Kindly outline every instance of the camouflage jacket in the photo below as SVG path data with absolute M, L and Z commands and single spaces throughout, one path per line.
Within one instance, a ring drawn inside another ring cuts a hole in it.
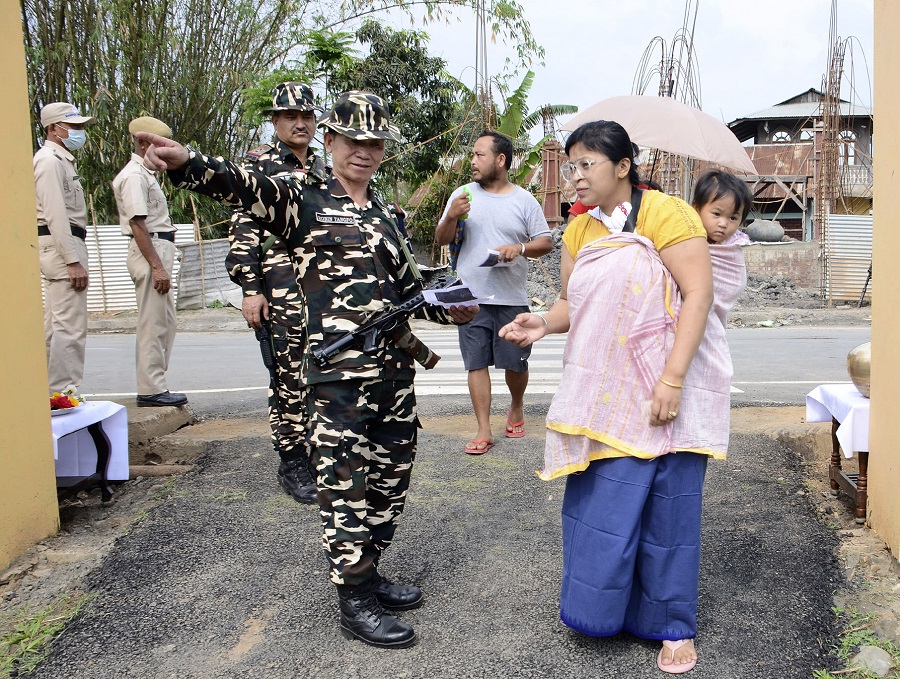
M 191 151 L 188 166 L 168 173 L 176 186 L 207 195 L 229 206 L 242 209 L 286 241 L 305 302 L 305 327 L 307 352 L 302 363 L 300 379 L 310 384 L 352 378 L 400 380 L 410 380 L 414 377 L 413 359 L 390 338 L 384 336 L 374 354 L 365 354 L 355 348 L 341 353 L 325 368 L 319 368 L 311 358 L 310 352 L 360 324 L 369 314 L 405 300 L 419 292 L 422 286 L 415 273 L 413 259 L 405 257 L 404 248 L 408 250 L 387 207 L 370 189 L 369 200 L 365 207 L 357 206 L 340 183 L 331 175 L 322 180 L 299 182 L 267 177 L 259 172 L 245 170 L 229 161 Z M 448 325 L 453 322 L 446 310 L 425 305 L 416 315 Z
M 230 248 L 225 260 L 226 269 L 232 281 L 241 286 L 244 296 L 265 295 L 270 305 L 270 318 L 281 326 L 295 329 L 301 326 L 304 304 L 284 240 L 277 237 L 266 252 L 262 251 L 270 235 L 263 226 L 244 212 L 236 211 L 232 216 L 229 232 Z M 304 165 L 284 143 L 277 139 L 274 144 L 266 144 L 247 152 L 243 167 L 274 177 L 293 178 L 299 181 L 320 181 L 327 176 L 323 160 L 313 154 L 309 155 Z

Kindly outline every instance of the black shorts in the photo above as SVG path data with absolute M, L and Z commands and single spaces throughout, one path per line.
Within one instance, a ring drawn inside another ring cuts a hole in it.
M 482 369 L 492 365 L 499 369 L 508 370 L 519 373 L 528 371 L 528 361 L 531 351 L 531 346 L 523 348 L 497 336 L 499 330 L 514 319 L 518 314 L 529 312 L 528 305 L 516 306 L 488 305 L 481 304 L 479 312 L 471 322 L 458 327 L 460 349 L 466 371 Z

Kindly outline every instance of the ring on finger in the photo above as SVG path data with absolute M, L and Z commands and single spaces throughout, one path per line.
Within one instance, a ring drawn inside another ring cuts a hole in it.
M 678 417 L 678 413 L 673 411 L 668 411 L 668 416 L 673 419 Z

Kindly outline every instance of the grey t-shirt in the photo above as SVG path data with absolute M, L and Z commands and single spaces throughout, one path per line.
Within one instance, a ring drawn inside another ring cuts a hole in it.
M 510 193 L 497 194 L 486 192 L 478 183 L 470 183 L 471 203 L 457 265 L 457 271 L 462 281 L 480 296 L 494 296 L 490 304 L 516 306 L 527 305 L 526 281 L 528 269 L 527 258 L 517 257 L 510 267 L 480 267 L 487 257 L 488 251 L 503 245 L 527 242 L 538 237 L 551 235 L 540 204 L 529 192 L 516 185 Z M 451 195 L 447 205 L 462 192 L 463 187 L 459 187 Z

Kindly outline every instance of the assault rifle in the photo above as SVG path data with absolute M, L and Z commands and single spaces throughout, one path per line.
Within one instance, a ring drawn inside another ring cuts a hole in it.
M 269 321 L 263 317 L 262 311 L 260 311 L 260 328 L 253 331 L 259 344 L 263 362 L 269 372 L 271 388 L 274 394 L 274 402 L 276 411 L 281 415 L 278 388 L 278 378 L 272 338 L 269 327 Z
M 386 335 L 393 337 L 399 346 L 427 368 L 432 368 L 440 358 L 426 347 L 406 329 L 401 326 L 415 311 L 425 305 L 424 294 L 420 292 L 402 303 L 385 309 L 372 315 L 354 329 L 346 332 L 329 344 L 312 351 L 313 360 L 321 368 L 325 368 L 333 357 L 346 350 L 359 347 L 365 354 L 371 354 L 376 352 L 381 339 Z M 430 289 L 444 288 L 458 283 L 458 279 L 442 275 Z

